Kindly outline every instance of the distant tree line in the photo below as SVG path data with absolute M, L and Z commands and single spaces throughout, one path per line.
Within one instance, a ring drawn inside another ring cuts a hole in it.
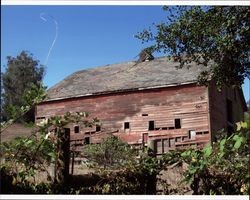
M 26 93 L 31 90 L 32 87 L 36 86 L 40 86 L 44 76 L 45 72 L 45 68 L 43 65 L 39 64 L 39 60 L 34 59 L 33 55 L 23 50 L 20 54 L 15 57 L 9 56 L 7 58 L 7 65 L 5 71 L 1 73 L 1 82 L 2 86 L 1 91 L 1 101 L 2 99 L 1 108 L 1 121 L 4 121 L 15 118 L 20 112 L 20 108 L 28 103 L 25 97 Z M 26 121 L 33 120 L 34 112 L 30 112 L 26 117 L 22 117 L 19 121 L 25 120 Z

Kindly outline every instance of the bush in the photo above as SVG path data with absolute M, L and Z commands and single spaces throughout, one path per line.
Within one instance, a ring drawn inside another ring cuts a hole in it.
M 88 158 L 89 162 L 88 165 L 93 168 L 100 169 L 118 169 L 132 162 L 135 162 L 136 157 L 136 153 L 132 148 L 132 147 L 115 136 L 113 135 L 109 135 L 108 137 L 103 140 L 100 144 L 90 144 L 85 146 L 83 150 L 84 155 Z
M 237 123 L 237 130 L 232 136 L 225 136 L 212 145 L 207 145 L 203 150 L 195 149 L 189 149 L 183 152 L 181 151 L 166 154 L 163 158 L 163 162 L 166 164 L 172 164 L 171 159 L 172 158 L 177 162 L 185 162 L 188 164 L 188 168 L 184 175 L 183 181 L 190 184 L 194 194 L 210 194 L 225 195 L 248 194 L 250 193 L 250 177 L 249 168 L 250 150 L 249 143 L 250 133 L 249 124 L 245 122 Z

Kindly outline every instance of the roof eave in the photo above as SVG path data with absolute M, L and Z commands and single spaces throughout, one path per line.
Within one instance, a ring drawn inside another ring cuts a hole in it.
M 107 91 L 92 93 L 87 94 L 79 95 L 64 97 L 53 98 L 45 100 L 42 102 L 40 103 L 47 103 L 47 102 L 63 100 L 75 98 L 87 97 L 92 96 L 101 95 L 117 93 L 127 92 L 138 91 L 146 90 L 155 89 L 165 88 L 178 86 L 192 84 L 197 83 L 197 80 L 192 80 L 194 81 L 190 81 L 179 83 L 171 83 L 171 84 L 155 86 L 145 87 L 134 88 L 126 89 L 117 90 Z

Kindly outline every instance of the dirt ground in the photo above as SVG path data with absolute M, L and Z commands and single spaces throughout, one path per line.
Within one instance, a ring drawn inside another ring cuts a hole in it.
M 163 194 L 184 195 L 192 195 L 192 191 L 188 185 L 181 183 L 183 184 L 180 183 L 183 177 L 184 176 L 182 176 L 187 167 L 187 165 L 183 164 L 178 164 L 169 167 L 161 171 L 157 177 L 157 193 L 158 195 Z M 75 164 L 74 167 L 74 175 L 84 175 L 88 174 L 93 173 L 96 171 L 94 170 L 89 168 L 84 164 Z M 70 169 L 70 174 L 71 172 L 71 167 Z
M 190 186 L 183 183 L 181 183 L 183 176 L 182 176 L 187 167 L 187 165 L 185 164 L 175 164 L 161 171 L 157 177 L 157 194 L 163 194 L 186 195 L 192 195 L 192 191 L 190 188 Z
M 74 164 L 73 176 L 74 175 L 82 175 L 90 173 L 94 173 L 96 171 L 93 169 L 91 169 L 84 164 Z M 70 165 L 70 174 L 72 174 L 72 168 Z
M 15 123 L 13 124 L 4 130 L 0 130 L 2 131 L 1 136 L 1 142 L 5 142 L 10 141 L 15 138 L 18 137 L 23 136 L 27 136 L 31 135 L 31 134 L 33 130 L 34 129 L 25 126 L 25 125 L 17 123 Z

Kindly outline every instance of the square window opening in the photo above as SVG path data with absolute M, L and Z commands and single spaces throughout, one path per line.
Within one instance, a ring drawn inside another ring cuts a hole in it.
M 155 128 L 155 122 L 153 121 L 149 121 L 149 125 L 148 130 L 154 130 Z
M 124 129 L 130 129 L 130 123 L 129 122 L 125 122 L 124 125 Z
M 84 144 L 90 144 L 90 137 L 85 137 L 84 140 Z
M 96 132 L 100 132 L 101 130 L 101 126 L 100 125 L 96 125 Z
M 74 129 L 74 133 L 79 133 L 80 131 L 79 126 L 75 126 Z
M 181 121 L 178 117 L 176 120 L 175 118 L 175 129 L 180 129 L 181 127 Z

